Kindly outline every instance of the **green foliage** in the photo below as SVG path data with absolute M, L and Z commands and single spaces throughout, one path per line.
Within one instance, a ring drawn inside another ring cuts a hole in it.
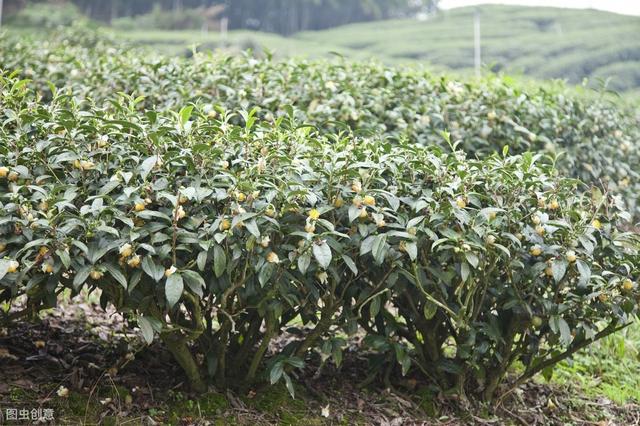
M 612 78 L 610 88 L 624 93 L 638 88 L 637 66 L 639 46 L 636 35 L 640 18 L 592 10 L 570 10 L 513 6 L 483 5 L 482 10 L 482 62 L 489 70 L 523 74 L 540 80 L 550 78 L 567 80 L 572 84 L 581 84 L 586 77 L 590 80 L 589 87 L 598 88 L 598 79 Z M 301 32 L 285 37 L 254 31 L 230 31 L 224 41 L 237 46 L 249 39 L 257 46 L 263 46 L 285 56 L 331 57 L 334 51 L 350 59 L 367 59 L 374 58 L 387 64 L 427 64 L 432 68 L 470 73 L 473 69 L 473 17 L 475 8 L 459 8 L 441 13 L 425 21 L 413 19 L 395 19 L 348 25 L 326 30 Z M 117 33 L 118 37 L 174 54 L 181 53 L 193 44 L 222 46 L 223 40 L 215 33 L 204 35 L 199 32 L 154 32 L 130 31 Z
M 611 64 L 628 64 L 638 60 L 639 42 L 636 36 L 640 18 L 592 10 L 571 10 L 567 9 L 493 5 L 481 6 L 482 62 L 492 69 L 523 73 L 538 78 L 561 78 L 575 84 L 581 83 L 583 79 L 602 77 Z M 468 7 L 444 11 L 437 16 L 424 22 L 416 20 L 390 20 L 382 22 L 355 24 L 323 31 L 302 33 L 295 35 L 297 39 L 330 46 L 332 50 L 349 49 L 364 49 L 374 56 L 392 62 L 417 60 L 453 69 L 473 69 L 473 19 L 476 7 Z M 623 73 L 620 77 L 621 90 L 628 90 L 638 86 L 634 82 L 627 82 Z M 615 72 L 604 76 L 616 78 L 617 70 L 608 69 Z
M 157 335 L 169 348 L 196 390 L 205 390 L 208 382 L 221 386 L 242 386 L 260 379 L 282 384 L 293 396 L 296 369 L 304 368 L 310 350 L 340 366 L 347 335 L 364 334 L 362 348 L 375 354 L 374 374 L 417 374 L 435 381 L 440 387 L 491 399 L 510 365 L 518 361 L 525 365 L 521 381 L 549 368 L 585 346 L 616 331 L 637 317 L 640 239 L 630 231 L 620 186 L 612 188 L 614 195 L 566 176 L 586 177 L 594 184 L 601 175 L 635 177 L 631 164 L 638 146 L 619 144 L 637 134 L 628 117 L 606 104 L 581 101 L 545 91 L 527 93 L 498 78 L 475 85 L 372 65 L 264 61 L 195 55 L 191 60 L 144 57 L 77 33 L 70 35 L 89 44 L 2 44 L 3 69 L 24 68 L 1 76 L 0 189 L 0 302 L 26 295 L 30 310 L 55 306 L 60 291 L 97 291 L 102 306 L 113 305 L 151 342 Z M 273 341 L 284 333 L 294 336 L 285 347 L 273 347 Z M 566 149 L 562 158 L 544 155 Z
M 62 34 L 62 42 L 43 45 L 7 42 L 0 44 L 0 64 L 7 69 L 22 69 L 22 77 L 35 80 L 44 95 L 51 96 L 47 80 L 79 97 L 102 102 L 115 92 L 135 93 L 144 97 L 138 108 L 176 108 L 189 102 L 197 103 L 209 110 L 216 104 L 230 110 L 259 108 L 259 117 L 276 117 L 286 112 L 288 105 L 294 106 L 297 120 L 334 132 L 348 127 L 362 134 L 370 133 L 381 134 L 395 141 L 407 141 L 446 147 L 439 132 L 449 131 L 453 141 L 461 141 L 466 152 L 481 156 L 501 151 L 506 144 L 514 155 L 529 150 L 550 155 L 561 173 L 591 183 L 620 196 L 619 202 L 635 215 L 638 211 L 637 196 L 640 190 L 640 145 L 634 142 L 640 138 L 637 111 L 624 111 L 604 100 L 577 98 L 566 90 L 542 88 L 524 90 L 507 78 L 491 77 L 479 84 L 467 84 L 409 69 L 395 69 L 373 64 L 256 60 L 250 57 L 211 56 L 203 53 L 189 59 L 155 57 L 142 52 L 114 48 L 97 40 L 93 32 Z M 66 44 L 75 40 L 82 45 L 70 47 Z
M 201 29 L 205 21 L 202 9 L 184 9 L 168 11 L 164 11 L 157 5 L 151 13 L 133 17 L 123 17 L 112 21 L 111 25 L 119 30 L 150 29 L 176 30 L 181 29 Z
M 36 4 L 31 4 L 8 18 L 8 23 L 17 27 L 33 27 L 41 29 L 44 28 L 55 28 L 59 26 L 70 26 L 71 24 L 86 20 L 76 7 L 72 4 L 68 3 L 60 5 L 38 3 Z

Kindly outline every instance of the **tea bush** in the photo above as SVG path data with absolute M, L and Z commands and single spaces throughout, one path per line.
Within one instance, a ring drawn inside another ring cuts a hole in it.
M 0 139 L 0 299 L 9 302 L 26 295 L 26 313 L 53 306 L 60 291 L 99 290 L 102 306 L 113 305 L 151 342 L 156 335 L 166 344 L 196 390 L 203 391 L 209 382 L 221 386 L 245 386 L 265 376 L 272 384 L 283 379 L 293 394 L 293 379 L 312 350 L 340 365 L 347 336 L 364 335 L 363 346 L 377 356 L 374 373 L 387 378 L 395 371 L 430 378 L 443 388 L 491 399 L 510 365 L 520 361 L 526 366 L 522 381 L 588 344 L 628 324 L 638 312 L 639 242 L 637 234 L 623 231 L 627 215 L 619 198 L 560 175 L 539 155 L 488 155 L 483 159 L 468 158 L 445 132 L 440 143 L 421 145 L 406 140 L 323 130 L 298 122 L 294 107 L 283 107 L 277 117 L 259 116 L 258 109 L 211 107 L 200 103 L 147 108 L 144 99 L 117 93 L 97 100 L 88 95 L 105 89 L 101 82 L 79 94 L 79 81 L 57 91 L 53 86 L 44 100 L 38 84 L 4 74 L 0 81 L 2 130 Z M 271 343 L 286 332 L 291 343 L 275 349 Z
M 561 173 L 598 186 L 620 197 L 635 218 L 638 214 L 637 194 L 640 190 L 640 149 L 637 111 L 621 111 L 620 107 L 598 98 L 580 98 L 563 88 L 535 88 L 524 90 L 508 78 L 491 77 L 478 83 L 464 83 L 412 69 L 396 69 L 375 64 L 311 62 L 298 60 L 280 61 L 199 53 L 190 58 L 166 58 L 129 48 L 118 48 L 89 31 L 73 31 L 43 43 L 16 42 L 5 37 L 0 44 L 0 65 L 6 69 L 20 69 L 22 78 L 35 79 L 44 96 L 50 96 L 48 80 L 74 96 L 102 102 L 116 92 L 133 93 L 145 97 L 139 104 L 140 109 L 177 109 L 191 102 L 213 110 L 217 106 L 230 110 L 259 108 L 258 117 L 272 119 L 285 113 L 285 106 L 294 106 L 297 119 L 333 133 L 348 128 L 360 134 L 378 134 L 397 142 L 404 141 L 444 147 L 440 131 L 450 131 L 453 139 L 462 141 L 461 148 L 473 156 L 484 157 L 500 151 L 508 144 L 513 155 L 529 151 L 547 153 Z

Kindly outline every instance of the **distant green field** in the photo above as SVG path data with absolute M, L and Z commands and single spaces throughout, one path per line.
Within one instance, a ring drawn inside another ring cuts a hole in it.
M 579 83 L 585 78 L 590 78 L 597 85 L 597 80 L 612 77 L 609 88 L 620 91 L 640 88 L 640 18 L 590 10 L 576 10 L 493 5 L 481 7 L 483 63 L 492 69 L 524 74 L 536 78 L 555 78 L 566 79 L 571 83 Z M 476 8 L 460 8 L 444 12 L 426 21 L 410 20 L 392 20 L 350 25 L 322 31 L 299 33 L 287 38 L 272 34 L 243 31 L 231 31 L 224 40 L 219 34 L 204 34 L 198 31 L 117 31 L 118 36 L 131 41 L 151 45 L 166 53 L 186 53 L 190 45 L 198 44 L 204 47 L 267 48 L 280 56 L 297 56 L 320 57 L 336 52 L 351 59 L 373 58 L 388 64 L 424 64 L 438 70 L 453 69 L 468 72 L 473 65 L 473 16 Z

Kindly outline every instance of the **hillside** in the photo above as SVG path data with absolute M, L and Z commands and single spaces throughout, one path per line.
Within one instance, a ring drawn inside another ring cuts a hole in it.
M 521 73 L 536 78 L 560 78 L 579 84 L 585 77 L 594 80 L 612 77 L 609 87 L 615 90 L 623 91 L 640 87 L 640 39 L 636 36 L 640 30 L 640 18 L 592 10 L 579 10 L 488 5 L 480 8 L 482 19 L 483 62 L 494 70 L 506 70 L 512 73 Z M 473 15 L 476 8 L 460 8 L 443 12 L 438 16 L 427 21 L 407 20 L 392 20 L 343 26 L 328 30 L 302 33 L 286 38 L 277 35 L 244 31 L 231 32 L 224 41 L 218 34 L 205 34 L 195 31 L 118 32 L 119 36 L 132 41 L 153 45 L 166 52 L 177 53 L 184 52 L 191 44 L 202 44 L 206 47 L 219 47 L 227 45 L 243 47 L 267 47 L 282 56 L 325 56 L 335 51 L 351 59 L 375 58 L 387 64 L 402 63 L 425 63 L 436 68 L 454 69 L 466 72 L 473 66 Z

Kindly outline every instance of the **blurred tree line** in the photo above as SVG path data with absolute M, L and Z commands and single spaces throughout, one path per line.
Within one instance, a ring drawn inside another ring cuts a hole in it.
M 439 0 L 67 0 L 75 5 L 84 14 L 93 19 L 108 22 L 120 18 L 130 18 L 148 14 L 154 11 L 173 12 L 177 14 L 196 8 L 205 9 L 223 5 L 224 9 L 220 16 L 228 18 L 228 29 L 248 29 L 275 32 L 285 35 L 304 30 L 319 30 L 349 23 L 412 16 L 418 13 L 427 13 L 435 11 Z M 62 0 L 5 0 L 5 10 L 10 13 L 21 9 L 28 4 L 39 3 L 66 3 Z

